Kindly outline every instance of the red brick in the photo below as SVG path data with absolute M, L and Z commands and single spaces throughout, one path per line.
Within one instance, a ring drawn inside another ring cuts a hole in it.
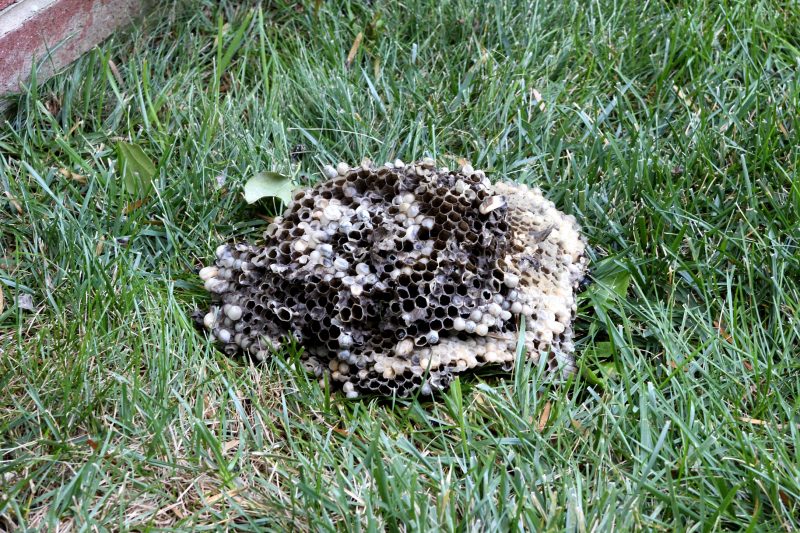
M 73 61 L 85 52 L 109 36 L 115 29 L 128 24 L 143 13 L 146 0 L 18 0 L 13 5 L 0 12 L 0 96 L 19 90 L 21 84 L 27 80 L 34 62 L 40 65 L 37 75 L 37 80 L 42 81 Z M 9 4 L 9 0 L 0 0 L 0 5 Z

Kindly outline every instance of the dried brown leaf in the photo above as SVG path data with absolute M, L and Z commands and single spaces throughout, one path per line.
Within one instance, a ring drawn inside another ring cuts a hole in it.
M 207 504 L 213 504 L 227 496 L 234 499 L 237 494 L 243 490 L 243 488 L 234 488 L 236 489 L 221 492 L 207 498 Z
M 332 428 L 332 430 L 336 433 L 345 437 L 349 437 L 351 435 L 350 434 L 347 430 L 336 427 Z
M 9 200 L 11 204 L 17 212 L 18 214 L 22 214 L 23 212 L 22 208 L 18 201 L 16 199 L 10 192 L 6 191 L 5 190 L 5 194 Z
M 673 369 L 674 370 L 678 370 L 676 369 L 681 368 L 674 360 L 669 360 L 667 363 L 669 367 Z M 682 368 L 685 373 L 687 370 L 686 366 L 683 366 Z
M 575 419 L 571 419 L 571 424 L 575 430 L 579 432 L 581 435 L 586 436 L 589 434 L 589 430 L 585 428 L 584 427 L 579 421 Z
M 354 60 L 362 42 L 363 38 L 363 32 L 359 32 L 356 37 L 351 47 L 349 52 L 345 63 L 345 67 L 349 69 Z
M 765 420 L 748 417 L 741 416 L 736 418 L 741 422 L 753 425 L 762 426 L 771 426 L 780 431 L 784 430 L 789 424 L 773 423 Z M 800 429 L 800 424 L 796 424 L 796 428 Z
M 230 89 L 232 85 L 233 81 L 231 76 L 229 72 L 225 72 L 222 76 L 220 80 L 220 86 L 219 90 L 221 94 L 227 93 Z
M 551 402 L 547 401 L 539 417 L 537 426 L 539 432 L 542 432 L 546 426 L 550 416 L 551 408 L 552 407 Z
M 147 198 L 143 198 L 136 201 L 130 203 L 125 207 L 124 212 L 126 215 L 131 213 L 142 206 L 145 202 Z
M 68 132 L 67 137 L 69 137 L 80 127 L 84 124 L 84 120 L 78 120 L 70 129 Z
M 737 417 L 740 421 L 754 425 L 767 425 L 767 422 L 763 420 L 749 417 Z
M 108 66 L 117 82 L 120 89 L 123 88 L 123 79 L 118 69 L 118 68 L 113 60 L 109 59 L 108 62 Z
M 715 321 L 714 326 L 717 331 L 728 343 L 732 343 L 732 337 L 725 329 L 723 324 L 719 321 Z
M 74 181 L 84 186 L 88 181 L 86 177 L 82 175 L 65 168 L 61 168 L 58 172 L 59 174 L 67 179 Z
M 45 107 L 50 114 L 54 116 L 58 114 L 62 107 L 62 103 L 60 98 L 56 95 L 51 95 L 45 102 Z

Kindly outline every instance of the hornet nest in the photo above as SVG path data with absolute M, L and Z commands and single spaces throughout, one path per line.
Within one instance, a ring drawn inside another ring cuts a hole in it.
M 323 170 L 328 179 L 311 188 L 295 191 L 283 214 L 266 228 L 263 245 L 223 244 L 217 248 L 215 264 L 199 271 L 206 289 L 213 294 L 213 306 L 200 320 L 228 355 L 243 351 L 262 361 L 283 340 L 292 335 L 306 348 L 300 358 L 308 370 L 321 377 L 326 373 L 351 399 L 361 393 L 406 396 L 418 390 L 424 395 L 446 388 L 456 374 L 490 364 L 510 371 L 515 359 L 520 317 L 525 317 L 524 344 L 530 361 L 546 357 L 547 370 L 564 375 L 574 372 L 572 320 L 576 311 L 575 294 L 585 272 L 584 244 L 574 217 L 563 214 L 535 188 L 505 181 L 492 185 L 484 173 L 467 165 L 457 171 L 437 167 L 431 158 L 407 165 L 400 161 L 376 168 L 366 163 L 354 169 L 343 163 Z

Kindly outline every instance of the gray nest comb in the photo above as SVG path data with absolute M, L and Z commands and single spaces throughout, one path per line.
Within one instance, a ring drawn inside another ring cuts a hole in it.
M 263 361 L 273 348 L 292 335 L 306 348 L 300 359 L 318 378 L 326 374 L 352 398 L 361 393 L 406 396 L 418 390 L 425 395 L 447 387 L 455 374 L 491 364 L 509 371 L 515 361 L 520 317 L 525 317 L 524 346 L 533 363 L 546 356 L 549 372 L 568 374 L 574 371 L 572 320 L 576 311 L 575 294 L 585 270 L 584 244 L 574 217 L 562 213 L 535 188 L 503 182 L 492 185 L 483 172 L 465 165 L 459 172 L 437 167 L 431 158 L 407 165 L 400 161 L 377 168 L 367 165 L 351 169 L 345 163 L 323 169 L 329 179 L 309 189 L 297 190 L 285 211 L 264 232 L 264 245 L 226 244 L 217 248 L 215 265 L 202 268 L 200 276 L 213 296 L 213 305 L 201 321 L 228 354 L 243 352 Z

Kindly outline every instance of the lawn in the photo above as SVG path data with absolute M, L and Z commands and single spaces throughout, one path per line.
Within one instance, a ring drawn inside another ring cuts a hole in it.
M 162 4 L 136 29 L 111 39 L 54 78 L 13 98 L 0 127 L 0 529 L 99 530 L 191 529 L 351 530 L 715 530 L 790 531 L 800 527 L 800 14 L 796 1 L 431 1 L 274 2 L 269 6 L 201 0 Z M 563 384 L 548 381 L 542 369 L 519 362 L 514 374 L 463 377 L 434 399 L 346 399 L 295 369 L 299 346 L 290 346 L 261 366 L 226 357 L 194 328 L 189 314 L 209 301 L 196 272 L 225 240 L 257 239 L 274 207 L 244 202 L 242 184 L 258 171 L 279 171 L 301 182 L 318 180 L 322 164 L 421 158 L 426 156 L 452 167 L 466 160 L 496 178 L 539 185 L 559 208 L 578 217 L 589 245 L 593 283 L 581 295 L 576 330 L 579 374 Z M 128 143 L 155 167 L 154 188 L 142 198 L 125 186 L 119 143 Z M 290 156 L 299 143 L 306 147 L 298 163 Z

